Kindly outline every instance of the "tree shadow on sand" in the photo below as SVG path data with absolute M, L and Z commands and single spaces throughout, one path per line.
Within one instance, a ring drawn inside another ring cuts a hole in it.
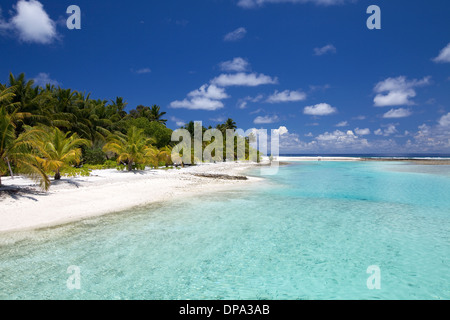
M 10 197 L 14 199 L 15 200 L 19 200 L 24 198 L 27 199 L 32 200 L 37 202 L 39 200 L 34 196 L 44 196 L 48 194 L 46 192 L 37 190 L 32 188 L 24 187 L 11 187 L 7 186 L 9 187 L 0 187 L 0 201 L 6 197 Z

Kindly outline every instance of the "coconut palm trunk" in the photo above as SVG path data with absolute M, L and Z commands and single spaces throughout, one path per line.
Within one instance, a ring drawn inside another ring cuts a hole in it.
M 7 156 L 5 159 L 7 163 L 8 168 L 10 173 L 11 178 L 14 179 L 13 171 L 12 171 L 9 159 L 8 158 Z

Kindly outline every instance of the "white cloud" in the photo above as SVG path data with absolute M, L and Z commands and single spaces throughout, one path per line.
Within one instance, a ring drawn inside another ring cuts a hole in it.
M 258 114 L 262 112 L 264 112 L 264 110 L 260 108 L 261 109 L 258 109 L 249 113 L 251 115 Z
M 268 103 L 272 103 L 291 102 L 302 101 L 306 99 L 306 94 L 302 92 L 298 91 L 292 91 L 286 90 L 282 92 L 275 91 L 275 93 L 268 97 L 267 101 Z
M 259 7 L 265 5 L 263 4 L 272 3 L 276 4 L 281 3 L 288 3 L 297 4 L 312 3 L 317 5 L 321 5 L 325 6 L 341 4 L 342 4 L 349 1 L 346 0 L 239 0 L 238 5 L 239 6 L 243 8 L 249 9 Z
M 203 85 L 202 87 L 189 93 L 187 98 L 181 101 L 174 101 L 169 105 L 173 108 L 184 108 L 194 110 L 199 110 L 214 111 L 222 108 L 225 106 L 221 101 L 219 101 L 230 97 L 225 93 L 225 89 L 216 87 L 215 85 Z
M 409 109 L 400 108 L 398 109 L 392 109 L 384 114 L 383 117 L 384 118 L 388 119 L 391 118 L 403 118 L 408 117 L 413 114 L 412 113 Z
M 336 53 L 337 51 L 334 45 L 329 44 L 325 46 L 320 48 L 315 48 L 314 51 L 314 55 L 319 56 L 326 55 L 324 54 L 331 53 Z
M 390 135 L 398 133 L 397 128 L 396 130 L 396 125 L 392 124 L 390 124 L 385 127 L 387 128 L 383 130 L 381 129 L 377 129 L 374 133 L 375 135 L 382 136 L 390 136 Z
M 226 118 L 224 116 L 220 116 L 218 117 L 209 119 L 211 120 L 209 121 L 218 122 L 216 123 L 221 123 L 226 121 Z
M 214 111 L 220 109 L 224 107 L 224 105 L 221 101 L 215 100 L 210 99 L 202 97 L 195 97 L 197 98 L 189 99 L 185 99 L 182 101 L 174 101 L 169 105 L 173 108 L 184 108 L 192 110 L 197 110 Z
M 341 122 L 337 124 L 336 123 L 336 127 L 345 127 L 349 126 L 349 125 L 348 121 L 343 121 Z
M 349 130 L 345 132 L 337 130 L 332 133 L 326 132 L 316 137 L 315 139 L 317 142 L 319 147 L 325 150 L 332 150 L 330 149 L 339 150 L 351 150 L 362 149 L 367 147 L 370 145 L 366 139 L 362 139 L 355 135 L 353 131 Z
M 58 36 L 56 29 L 56 24 L 48 15 L 39 1 L 33 0 L 28 1 L 20 0 L 15 7 L 17 13 L 12 18 L 10 22 L 0 22 L 1 28 L 4 29 L 11 29 L 18 33 L 19 39 L 25 42 L 33 43 L 48 44 L 53 42 Z
M 224 41 L 230 42 L 233 41 L 237 41 L 242 39 L 246 36 L 247 32 L 247 30 L 243 27 L 241 27 L 229 33 L 224 36 Z
M 258 102 L 262 100 L 264 96 L 261 94 L 254 97 L 252 97 L 248 96 L 242 99 L 239 99 L 237 104 L 240 109 L 245 109 L 247 106 L 249 101 L 250 102 L 254 102 L 254 103 Z
M 223 74 L 213 79 L 211 82 L 213 84 L 224 87 L 231 86 L 248 86 L 253 87 L 261 85 L 270 84 L 275 84 L 278 82 L 277 78 L 272 78 L 269 76 L 262 74 L 250 73 L 252 74 L 242 73 L 235 74 Z
M 440 118 L 439 121 L 438 120 L 440 126 L 443 127 L 450 128 L 450 113 L 449 113 L 445 115 Z
M 320 103 L 313 106 L 308 106 L 304 108 L 304 114 L 308 115 L 319 116 L 326 116 L 331 115 L 337 113 L 337 109 L 328 104 L 324 103 Z
M 141 68 L 143 69 L 139 69 L 133 72 L 137 73 L 135 74 L 144 74 L 151 73 L 151 69 L 149 68 Z
M 354 117 L 351 119 L 356 120 L 360 120 L 361 121 L 366 119 L 368 117 L 361 115 L 359 116 Z
M 326 85 L 310 85 L 309 87 L 311 92 L 318 91 L 324 91 L 331 88 L 332 87 L 328 84 L 324 84 Z
M 229 97 L 226 93 L 224 88 L 220 88 L 214 85 L 209 85 L 205 84 L 198 89 L 193 91 L 188 94 L 189 97 L 201 97 L 216 100 L 221 100 L 229 98 Z
M 438 120 L 438 125 L 432 127 L 425 124 L 418 127 L 418 132 L 414 134 L 413 141 L 409 140 L 406 146 L 410 150 L 423 152 L 450 153 L 450 113 L 443 116 Z
M 241 109 L 245 109 L 247 106 L 248 102 L 244 100 L 239 100 L 238 105 L 239 108 Z
M 287 128 L 288 127 L 282 126 L 281 126 L 277 129 L 273 130 L 274 134 L 279 134 L 277 135 L 282 136 L 288 134 L 289 132 Z
M 450 63 L 450 42 L 445 48 L 441 50 L 439 55 L 435 58 L 433 60 L 434 62 L 439 63 Z
M 50 78 L 50 75 L 47 73 L 40 73 L 33 79 L 35 84 L 42 87 L 44 87 L 48 84 L 58 86 L 59 84 L 59 82 Z
M 370 135 L 370 129 L 358 129 L 345 131 L 337 130 L 333 132 L 326 132 L 319 135 L 310 142 L 305 142 L 300 140 L 298 135 L 289 132 L 280 137 L 280 148 L 282 153 L 349 153 L 353 152 L 358 153 L 366 152 L 373 153 L 420 153 L 424 152 L 435 153 L 450 153 L 450 112 L 437 120 L 436 125 L 432 126 L 424 124 L 418 127 L 418 132 L 411 132 L 405 131 L 404 135 L 400 136 L 395 124 L 388 124 L 373 132 L 379 137 L 371 141 L 364 137 Z M 407 143 L 399 144 L 393 137 L 408 137 Z M 309 133 L 304 136 L 312 139 L 315 136 L 311 133 Z
M 370 135 L 371 133 L 370 129 L 366 128 L 367 129 L 362 129 L 356 128 L 355 131 L 356 134 L 362 136 L 366 135 Z
M 249 62 L 243 58 L 237 57 L 230 61 L 221 62 L 219 65 L 220 65 L 221 70 L 229 72 L 243 72 L 248 70 L 249 66 Z
M 375 135 L 379 136 L 383 135 L 383 131 L 381 129 L 377 129 L 374 133 Z
M 271 124 L 279 121 L 279 119 L 277 115 L 273 115 L 275 116 L 258 116 L 254 121 L 255 124 Z
M 409 82 L 405 76 L 401 76 L 396 78 L 389 78 L 385 80 L 380 82 L 375 86 L 374 90 L 377 94 L 374 99 L 374 103 L 376 107 L 410 105 L 414 103 L 410 99 L 416 97 L 416 92 L 414 88 L 426 85 L 429 85 L 431 77 L 426 77 L 421 80 L 414 79 Z
M 171 118 L 170 116 L 170 120 L 173 122 L 175 122 L 178 127 L 181 127 L 185 125 L 187 123 L 183 120 L 172 116 Z

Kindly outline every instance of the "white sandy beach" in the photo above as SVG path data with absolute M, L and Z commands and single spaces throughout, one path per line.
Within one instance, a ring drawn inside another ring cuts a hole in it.
M 221 163 L 219 164 L 207 164 L 176 170 L 147 170 L 143 172 L 120 172 L 114 169 L 93 171 L 90 177 L 64 178 L 60 181 L 52 184 L 51 188 L 48 193 L 43 192 L 31 181 L 23 177 L 10 178 L 2 177 L 3 188 L 13 188 L 20 187 L 21 191 L 17 192 L 0 192 L 0 232 L 7 232 L 41 228 L 63 224 L 109 213 L 116 212 L 161 201 L 174 200 L 181 197 L 193 196 L 210 192 L 214 192 L 247 185 L 262 180 L 252 177 L 245 181 L 227 180 L 194 176 L 193 174 L 211 174 L 242 175 L 244 170 L 251 168 L 255 164 L 243 163 Z

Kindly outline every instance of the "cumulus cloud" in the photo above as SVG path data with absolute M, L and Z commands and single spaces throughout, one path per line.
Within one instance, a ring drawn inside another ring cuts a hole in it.
M 11 30 L 16 33 L 21 41 L 30 43 L 49 44 L 59 37 L 56 30 L 56 23 L 52 20 L 44 9 L 43 5 L 39 1 L 33 0 L 27 1 L 23 0 L 19 0 L 15 8 L 15 14 L 9 22 L 0 19 L 0 30 Z
M 330 53 L 330 54 L 338 52 L 334 45 L 329 44 L 325 46 L 320 48 L 315 48 L 314 51 L 314 55 L 319 56 L 321 56 Z
M 445 115 L 440 118 L 438 122 L 441 127 L 449 128 L 450 130 L 450 113 L 449 113 Z
M 345 132 L 338 130 L 331 133 L 327 132 L 316 137 L 315 139 L 322 147 L 329 146 L 335 149 L 344 149 L 349 148 L 351 149 L 367 147 L 370 145 L 366 139 L 361 139 L 355 135 L 353 131 L 349 130 Z
M 185 99 L 181 101 L 174 101 L 169 105 L 173 108 L 184 108 L 192 110 L 197 110 L 214 111 L 220 109 L 224 107 L 224 105 L 221 101 L 215 100 L 210 99 L 202 97 L 195 97 L 197 98 L 189 99 Z
M 371 130 L 367 128 L 363 129 L 356 128 L 355 131 L 356 134 L 360 136 L 369 135 L 371 134 Z
M 248 70 L 249 68 L 249 63 L 247 60 L 240 57 L 237 57 L 230 61 L 221 62 L 219 65 L 221 69 L 221 70 L 229 72 L 244 72 Z
M 231 86 L 246 86 L 253 87 L 261 85 L 271 84 L 275 84 L 278 82 L 277 78 L 273 78 L 269 76 L 262 74 L 251 73 L 249 74 L 240 72 L 242 73 L 230 74 L 223 74 L 213 79 L 211 82 L 213 84 L 224 87 Z
M 396 126 L 397 125 L 392 124 L 388 124 L 384 130 L 380 129 L 377 129 L 374 133 L 375 135 L 382 136 L 390 136 L 390 135 L 398 133 Z
M 413 135 L 413 140 L 408 140 L 406 147 L 410 150 L 414 151 L 427 152 L 447 153 L 450 152 L 450 113 L 443 116 L 438 120 L 438 124 L 435 126 L 431 126 L 424 124 L 418 127 L 418 131 Z
M 58 81 L 51 79 L 49 74 L 47 73 L 40 73 L 33 79 L 35 84 L 42 87 L 44 87 L 48 84 L 57 86 L 60 85 Z
M 238 6 L 248 9 L 260 7 L 264 5 L 265 4 L 271 3 L 275 4 L 282 3 L 288 3 L 297 4 L 312 3 L 317 5 L 321 5 L 325 6 L 342 4 L 346 2 L 350 2 L 347 0 L 239 0 L 238 2 Z
M 337 113 L 337 109 L 328 104 L 324 103 L 320 103 L 313 106 L 308 106 L 304 108 L 304 114 L 308 115 L 319 116 L 326 116 L 331 115 Z
M 247 32 L 247 30 L 243 27 L 241 27 L 229 33 L 224 36 L 224 41 L 230 42 L 237 41 L 242 39 L 246 36 Z
M 294 102 L 306 100 L 306 94 L 302 92 L 298 91 L 292 91 L 286 90 L 282 92 L 275 91 L 275 93 L 268 97 L 267 102 L 271 103 Z
M 201 97 L 216 100 L 221 100 L 229 98 L 229 97 L 226 93 L 224 88 L 220 88 L 214 85 L 207 85 L 205 84 L 198 89 L 193 91 L 188 94 L 189 97 Z
M 277 115 L 273 115 L 275 116 L 259 116 L 254 120 L 254 124 L 271 124 L 279 121 L 279 119 Z
M 450 63 L 450 42 L 445 48 L 441 50 L 439 55 L 435 58 L 433 60 L 434 62 L 439 63 Z
M 280 137 L 280 148 L 283 153 L 342 153 L 358 152 L 383 153 L 391 153 L 394 151 L 400 153 L 417 153 L 421 152 L 444 153 L 450 153 L 450 112 L 438 118 L 435 126 L 424 124 L 419 126 L 417 133 L 405 131 L 403 136 L 409 139 L 403 144 L 398 143 L 392 136 L 398 136 L 397 124 L 388 124 L 373 132 L 378 138 L 371 140 L 364 138 L 372 133 L 369 128 L 361 129 L 357 128 L 353 131 L 350 130 L 346 131 L 337 130 L 333 132 L 326 132 L 315 136 L 311 133 L 306 134 L 305 137 L 314 138 L 309 142 L 305 142 L 299 139 L 298 135 L 289 132 Z
M 287 128 L 288 127 L 282 126 L 281 126 L 277 129 L 273 130 L 274 135 L 275 134 L 279 134 L 277 135 L 282 136 L 288 134 L 289 132 Z
M 203 85 L 197 90 L 195 90 L 189 93 L 187 98 L 181 101 L 173 101 L 170 105 L 170 107 L 175 108 L 184 108 L 192 110 L 198 110 L 213 111 L 224 108 L 224 104 L 220 101 L 229 97 L 225 92 L 225 89 L 216 87 L 215 85 Z
M 383 117 L 384 118 L 388 119 L 391 118 L 403 118 L 408 117 L 413 114 L 412 113 L 409 109 L 400 108 L 398 109 L 392 109 L 384 114 Z
M 380 82 L 375 86 L 374 90 L 377 94 L 374 100 L 375 107 L 410 105 L 414 104 L 410 99 L 414 98 L 416 94 L 415 88 L 427 85 L 430 83 L 431 77 L 426 77 L 420 80 L 413 79 L 409 81 L 406 77 L 402 76 L 395 78 L 389 78 L 385 80 Z

